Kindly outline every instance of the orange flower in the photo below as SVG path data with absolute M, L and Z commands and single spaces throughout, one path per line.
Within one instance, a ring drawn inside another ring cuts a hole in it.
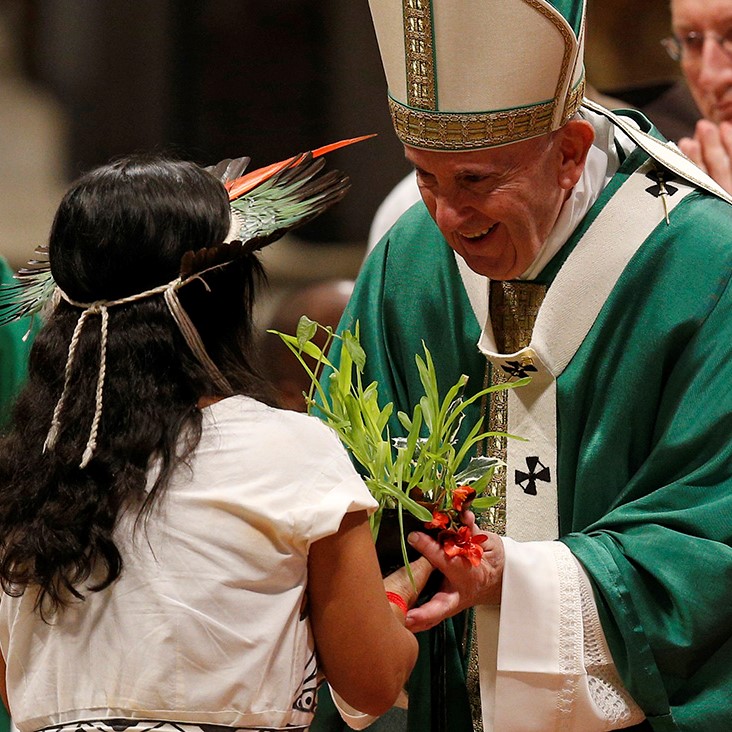
M 425 523 L 425 528 L 430 529 L 444 529 L 448 526 L 450 522 L 450 518 L 447 513 L 435 510 L 432 515 L 433 516 L 432 521 Z
M 469 560 L 474 567 L 479 565 L 484 551 L 481 544 L 489 538 L 483 534 L 471 535 L 470 530 L 467 526 L 461 526 L 457 531 L 449 530 L 443 531 L 440 535 L 439 540 L 443 547 L 444 551 L 448 557 L 462 556 Z
M 453 508 L 459 512 L 467 508 L 475 497 L 476 493 L 475 489 L 470 486 L 459 486 L 453 491 L 452 496 Z

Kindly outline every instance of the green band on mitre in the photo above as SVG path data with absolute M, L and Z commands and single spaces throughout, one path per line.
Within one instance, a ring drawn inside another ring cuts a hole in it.
M 584 90 L 583 52 L 585 0 L 369 0 L 389 91 L 389 102 L 396 133 L 406 145 L 439 150 L 469 150 L 498 146 L 544 134 L 562 126 L 579 108 Z

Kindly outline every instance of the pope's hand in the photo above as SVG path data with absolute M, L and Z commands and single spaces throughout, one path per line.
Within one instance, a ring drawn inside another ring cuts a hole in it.
M 678 141 L 678 146 L 682 152 L 706 172 L 723 188 L 728 192 L 732 193 L 732 124 L 723 121 L 720 125 L 702 118 L 697 124 L 693 138 L 683 138 Z
M 479 564 L 475 567 L 463 556 L 448 557 L 438 542 L 421 532 L 414 532 L 408 536 L 410 544 L 426 557 L 433 566 L 443 574 L 444 580 L 438 592 L 426 603 L 409 611 L 407 618 L 406 627 L 415 632 L 426 630 L 436 625 L 443 620 L 467 608 L 483 604 L 500 604 L 504 562 L 505 558 L 503 544 L 498 535 L 489 533 L 486 541 L 482 544 L 484 552 Z M 473 515 L 467 511 L 463 520 L 470 527 L 473 534 L 482 533 L 475 524 Z

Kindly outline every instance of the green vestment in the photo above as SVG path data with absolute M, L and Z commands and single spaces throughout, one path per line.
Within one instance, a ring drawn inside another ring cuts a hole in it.
M 27 360 L 32 340 L 30 336 L 23 342 L 23 336 L 29 331 L 30 321 L 26 318 L 0 327 L 0 428 L 8 422 L 12 406 L 27 375 Z M 12 284 L 13 273 L 5 260 L 0 257 L 0 285 Z M 0 702 L 0 732 L 7 732 L 10 728 L 10 720 L 2 704 Z
M 29 336 L 24 342 L 23 338 L 32 326 L 29 318 L 24 318 L 0 327 L 0 426 L 7 424 L 12 406 L 25 380 L 27 373 L 27 359 L 33 339 Z M 5 260 L 0 256 L 0 285 L 8 285 L 13 283 L 13 273 Z
M 605 634 L 622 680 L 648 719 L 636 729 L 719 731 L 732 729 L 732 279 L 732 207 L 708 193 L 694 190 L 673 211 L 669 222 L 658 226 L 631 259 L 582 344 L 557 381 L 558 490 L 560 538 L 583 564 L 592 582 Z M 340 327 L 352 329 L 359 320 L 368 380 L 378 380 L 380 398 L 409 414 L 422 393 L 414 358 L 425 342 L 434 358 L 443 390 L 463 373 L 469 375 L 468 394 L 482 388 L 487 361 L 476 346 L 481 330 L 465 292 L 453 255 L 421 202 L 405 213 L 367 260 Z M 434 631 L 422 634 L 420 659 L 410 682 L 409 731 L 444 729 L 455 732 L 472 730 L 465 683 L 466 649 L 462 647 L 462 619 L 445 621 L 441 642 Z M 536 280 L 550 286 L 566 257 L 627 176 L 648 158 L 642 150 L 631 153 L 569 240 Z M 445 675 L 435 673 L 435 646 L 445 644 Z M 436 720 L 439 693 L 445 694 L 447 727 Z M 391 420 L 392 435 L 404 434 L 396 418 Z M 477 407 L 463 423 L 471 426 L 478 417 Z

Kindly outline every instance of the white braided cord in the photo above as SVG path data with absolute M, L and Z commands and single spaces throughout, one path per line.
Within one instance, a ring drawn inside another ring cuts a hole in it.
M 95 410 L 88 439 L 79 467 L 85 469 L 95 453 L 103 406 L 103 393 L 106 374 L 106 359 L 109 317 L 108 308 L 135 302 L 161 294 L 175 322 L 189 347 L 217 387 L 227 396 L 233 393 L 232 387 L 208 354 L 199 333 L 183 308 L 176 294 L 177 290 L 194 280 L 200 280 L 209 291 L 209 286 L 200 276 L 205 273 L 224 266 L 230 262 L 223 262 L 184 279 L 179 277 L 170 282 L 142 292 L 114 300 L 102 300 L 91 303 L 82 303 L 75 301 L 58 288 L 61 298 L 71 305 L 82 309 L 70 341 L 64 375 L 64 384 L 61 395 L 54 409 L 51 424 L 43 448 L 43 452 L 54 448 L 59 435 L 61 415 L 68 394 L 73 366 L 83 325 L 89 316 L 97 313 L 101 315 L 100 330 L 100 362 L 95 397 Z
M 60 427 L 60 416 L 66 399 L 80 334 L 86 319 L 91 313 L 91 309 L 87 309 L 82 312 L 78 320 L 72 335 L 67 356 L 64 374 L 64 384 L 61 395 L 54 409 L 51 424 L 43 448 L 44 453 L 48 450 L 54 448 L 57 440 Z
M 106 356 L 108 333 L 108 324 L 109 316 L 107 306 L 100 306 L 101 321 L 100 334 L 100 363 L 96 389 L 95 394 L 95 411 L 89 436 L 79 468 L 83 469 L 87 466 L 92 457 L 96 447 L 97 437 L 103 405 L 103 390 L 106 373 Z

